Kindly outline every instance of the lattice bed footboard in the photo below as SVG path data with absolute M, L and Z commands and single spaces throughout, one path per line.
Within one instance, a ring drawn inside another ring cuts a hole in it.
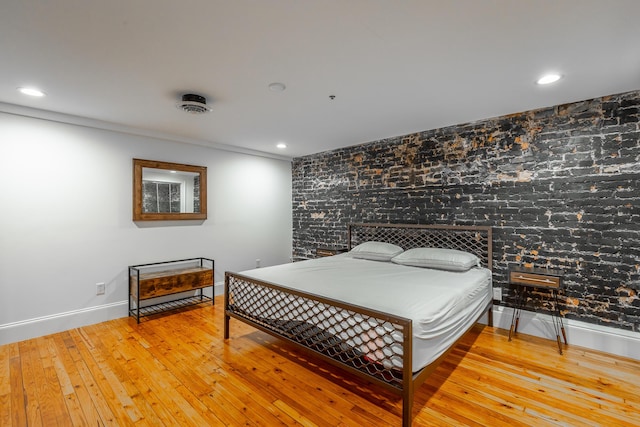
M 325 358 L 330 362 L 355 372 L 396 391 L 402 391 L 405 366 L 411 378 L 411 339 L 412 325 L 411 320 L 321 297 L 283 288 L 274 284 L 227 272 L 225 278 L 225 300 L 226 314 L 244 321 L 260 329 L 304 347 Z M 225 339 L 228 338 L 228 325 L 225 323 Z

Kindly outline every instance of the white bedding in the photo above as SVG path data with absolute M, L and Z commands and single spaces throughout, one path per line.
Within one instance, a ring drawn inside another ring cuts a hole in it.
M 286 287 L 407 318 L 412 320 L 413 333 L 412 369 L 415 373 L 439 357 L 458 339 L 479 316 L 491 300 L 491 272 L 484 268 L 473 268 L 465 272 L 455 272 L 399 265 L 389 262 L 374 261 L 354 258 L 349 253 L 339 255 L 245 271 L 240 274 Z M 394 357 L 393 366 L 402 367 L 400 357 Z M 376 360 L 383 356 L 369 355 Z

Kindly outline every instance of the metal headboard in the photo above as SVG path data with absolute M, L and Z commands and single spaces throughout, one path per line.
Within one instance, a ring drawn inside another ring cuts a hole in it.
M 488 226 L 425 225 L 409 224 L 360 223 L 355 223 L 348 226 L 348 250 L 359 244 L 368 241 L 381 241 L 395 244 L 406 250 L 419 247 L 432 247 L 461 250 L 478 256 L 483 267 L 492 270 L 492 228 Z

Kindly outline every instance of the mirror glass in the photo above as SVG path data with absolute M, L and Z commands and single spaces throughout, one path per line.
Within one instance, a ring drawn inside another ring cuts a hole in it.
M 200 177 L 198 173 L 173 170 L 169 171 L 162 169 L 142 168 L 142 213 L 200 213 Z
M 206 219 L 206 168 L 197 166 L 146 160 L 134 159 L 134 221 L 158 220 L 193 219 Z

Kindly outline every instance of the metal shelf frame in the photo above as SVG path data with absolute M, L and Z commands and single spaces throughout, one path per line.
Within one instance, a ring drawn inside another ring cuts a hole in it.
M 214 298 L 206 295 L 203 292 L 205 288 L 211 287 L 213 296 L 214 283 L 213 272 L 212 277 L 211 284 L 194 290 L 197 294 L 188 296 L 141 306 L 141 301 L 151 301 L 191 291 L 180 290 L 174 293 L 169 293 L 159 296 L 151 298 L 140 299 L 140 278 L 145 270 L 156 270 L 163 267 L 169 267 L 190 264 L 204 268 L 209 268 L 214 272 L 215 268 L 213 259 L 200 257 L 135 265 L 128 266 L 129 278 L 129 315 L 136 318 L 138 324 L 141 318 L 150 316 L 173 310 L 210 302 L 214 305 L 215 303 Z M 136 285 L 135 292 L 135 296 L 132 287 Z

